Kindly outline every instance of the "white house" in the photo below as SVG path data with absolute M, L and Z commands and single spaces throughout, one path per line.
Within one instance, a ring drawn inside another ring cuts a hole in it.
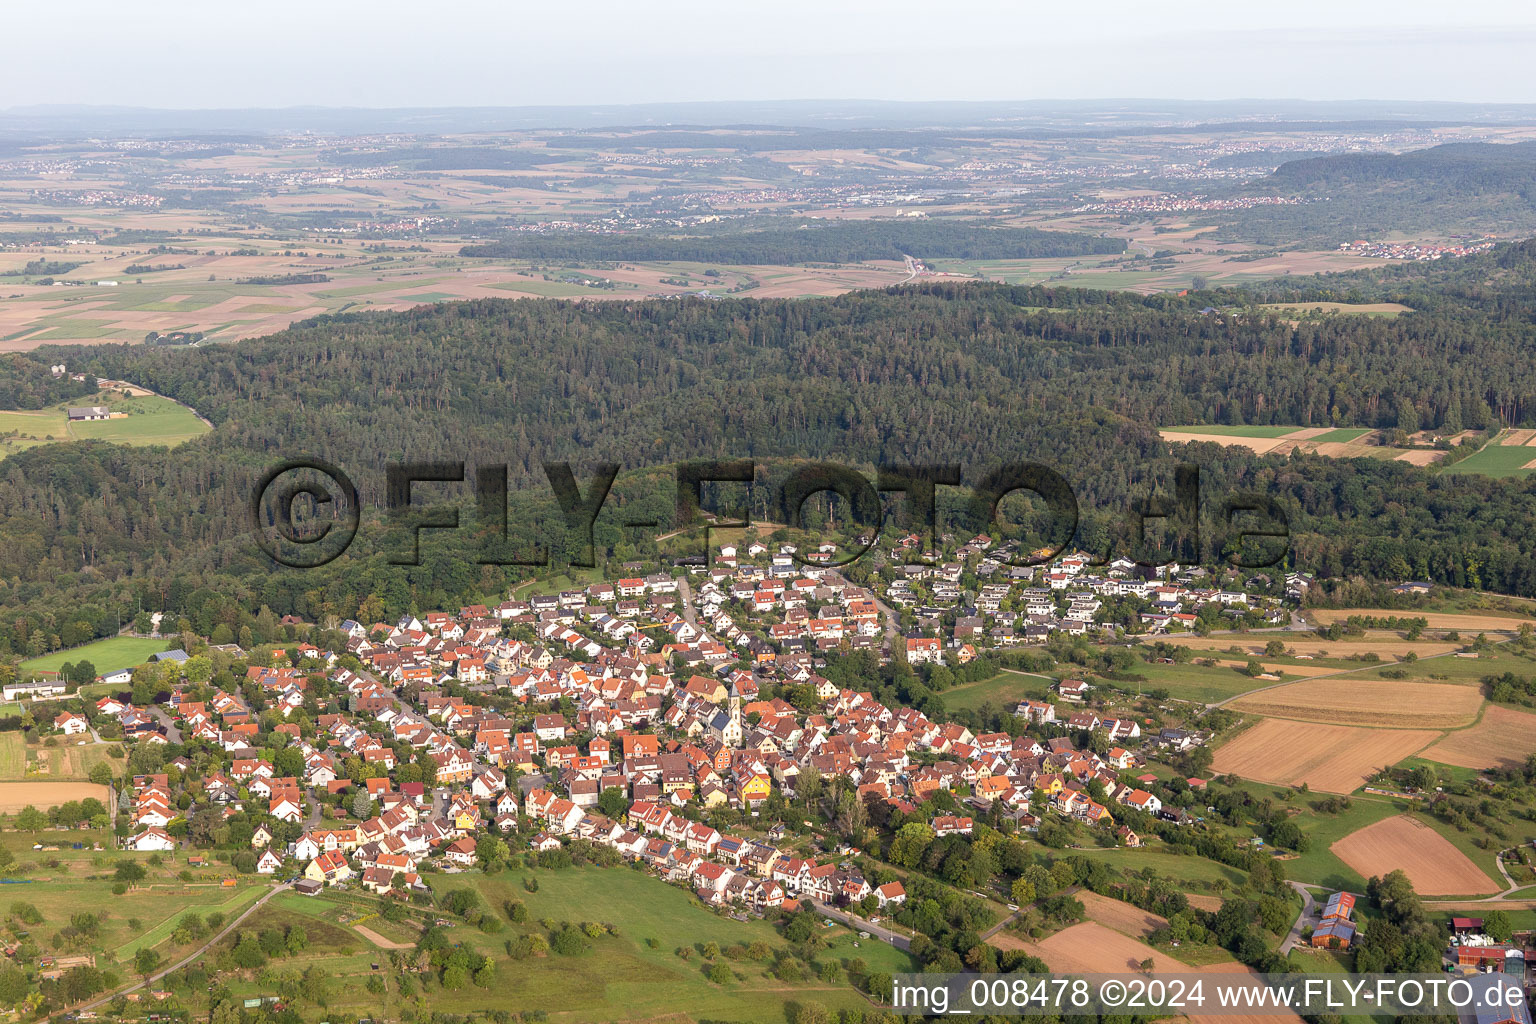
M 152 851 L 173 851 L 176 843 L 164 829 L 156 827 L 151 827 L 131 837 L 126 842 L 127 848 L 141 852 Z
M 54 726 L 66 735 L 79 735 L 88 732 L 88 723 L 84 717 L 71 712 L 64 712 L 54 718 Z

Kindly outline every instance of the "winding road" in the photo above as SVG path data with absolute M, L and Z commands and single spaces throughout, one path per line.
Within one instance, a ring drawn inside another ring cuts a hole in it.
M 1284 957 L 1294 948 L 1301 944 L 1303 932 L 1314 913 L 1316 902 L 1307 885 L 1296 881 L 1289 881 L 1286 883 L 1302 896 L 1304 903 L 1302 910 L 1284 942 L 1280 945 L 1279 954 Z

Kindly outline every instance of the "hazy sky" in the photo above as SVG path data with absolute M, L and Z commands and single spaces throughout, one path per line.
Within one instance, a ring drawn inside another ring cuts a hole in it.
M 1536 6 L 1516 0 L 1447 3 L 1421 0 L 1219 0 L 1148 0 L 1042 4 L 1019 0 L 963 0 L 947 3 L 888 0 L 784 0 L 746 4 L 724 0 L 585 0 L 578 2 L 335 0 L 263 0 L 239 4 L 208 0 L 151 0 L 142 4 L 78 0 L 64 6 L 9 3 L 2 22 L 10 42 L 0 66 L 0 107 L 55 103 L 117 104 L 160 107 L 457 106 L 815 98 L 986 100 L 1086 97 L 1377 99 L 1536 101 Z

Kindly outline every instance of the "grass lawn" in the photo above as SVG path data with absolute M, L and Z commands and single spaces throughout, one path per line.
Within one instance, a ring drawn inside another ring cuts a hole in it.
M 66 416 L 61 408 L 36 411 L 0 411 L 0 454 L 8 454 L 34 446 L 68 438 L 69 434 Z
M 1484 676 L 1510 671 L 1520 674 L 1528 674 L 1536 664 L 1532 659 L 1509 652 L 1501 651 L 1493 654 L 1484 653 L 1477 658 L 1463 658 L 1451 655 L 1425 657 L 1411 663 L 1385 663 L 1358 673 L 1358 678 L 1394 678 L 1381 675 L 1382 669 L 1408 672 L 1406 679 L 1431 680 L 1472 684 L 1479 683 Z M 1470 641 L 1473 637 L 1463 632 L 1463 641 Z
M 121 947 L 118 953 L 119 959 L 126 960 L 133 956 L 142 948 L 152 948 L 166 941 L 175 930 L 178 922 L 189 911 L 195 911 L 205 916 L 215 912 L 223 913 L 227 919 L 231 919 L 257 900 L 266 891 L 264 886 L 253 884 L 236 889 L 237 895 L 215 905 L 200 903 L 189 905 L 178 904 L 174 910 L 152 927 Z M 215 889 L 209 891 L 222 894 L 225 890 Z
M 1371 428 L 1339 428 L 1310 439 L 1314 442 L 1327 442 L 1350 443 L 1371 432 Z
M 167 959 L 174 953 L 164 945 L 180 916 L 190 910 L 204 914 L 242 908 L 266 890 L 266 881 L 249 878 L 233 891 L 218 884 L 226 872 L 217 867 L 191 869 L 195 884 L 183 883 L 176 875 L 188 866 L 184 859 L 164 854 L 158 866 L 151 863 L 149 854 L 124 853 L 110 848 L 115 838 L 106 830 L 46 830 L 34 835 L 5 831 L 0 839 L 15 855 L 17 863 L 7 877 L 26 881 L 5 886 L 0 912 L 8 914 L 15 903 L 30 903 L 40 912 L 44 922 L 32 928 L 34 935 L 50 936 L 69 923 L 70 916 L 86 908 L 106 912 L 89 951 L 98 954 L 98 965 L 131 957 L 142 945 L 158 946 Z M 114 865 L 124 858 L 146 865 L 148 877 L 121 895 L 112 894 Z M 59 850 L 32 850 L 34 841 Z M 85 843 L 85 850 L 70 849 L 74 842 Z M 108 848 L 99 851 L 88 848 L 95 842 Z
M 942 693 L 941 697 L 947 710 L 976 710 L 986 703 L 993 702 L 1008 708 L 1026 698 L 1043 699 L 1048 696 L 1051 680 L 1010 670 L 1005 670 L 990 678 L 954 687 Z
M 208 432 L 211 428 L 190 409 L 164 397 L 151 395 L 116 401 L 110 406 L 114 412 L 127 412 L 125 417 L 102 420 L 70 423 L 71 435 L 83 439 L 96 439 L 131 445 L 175 445 Z
M 1246 872 L 1202 857 L 1165 852 L 1154 844 L 1141 849 L 1075 849 L 1067 852 L 1071 855 L 1081 855 L 1091 859 L 1103 861 L 1124 875 L 1150 868 L 1162 877 L 1180 883 L 1181 887 L 1191 892 L 1208 893 L 1217 891 L 1216 883 L 1221 879 L 1234 888 L 1246 882 Z
M 23 735 L 18 732 L 0 733 L 0 779 L 20 779 L 24 777 L 26 762 L 26 748 Z
M 1307 974 L 1333 974 L 1342 975 L 1351 973 L 1350 964 L 1353 958 L 1350 954 L 1325 950 L 1317 950 L 1305 947 L 1297 947 L 1288 955 L 1288 962 L 1292 970 Z M 1374 1024 L 1377 1018 L 1367 1015 L 1344 1015 L 1339 1018 L 1352 1024 Z
M 482 990 L 443 991 L 431 989 L 431 1008 L 444 1012 L 484 1011 L 489 1003 L 512 1010 L 542 1009 L 564 1021 L 648 1020 L 674 1015 L 684 1007 L 689 1018 L 783 1024 L 787 1004 L 811 1001 L 832 1009 L 868 1007 L 868 1002 L 845 980 L 826 985 L 814 979 L 790 986 L 764 973 L 767 963 L 722 958 L 737 978 L 721 987 L 703 977 L 708 964 L 695 948 L 712 941 L 722 947 L 762 940 L 778 951 L 786 945 L 770 924 L 756 920 L 741 922 L 711 912 L 684 891 L 641 872 L 625 868 L 588 868 L 534 872 L 540 891 L 527 894 L 521 884 L 523 874 L 432 876 L 432 885 L 442 892 L 466 885 L 478 889 L 496 914 L 508 898 L 524 901 L 531 921 L 491 937 L 461 924 L 449 930 L 450 939 L 496 957 L 498 974 L 491 998 Z M 535 923 L 542 919 L 607 922 L 618 926 L 619 935 L 597 938 L 583 955 L 508 962 L 503 951 L 506 938 L 522 931 L 541 931 Z M 864 960 L 871 970 L 912 970 L 909 956 L 871 939 L 854 948 L 855 934 L 840 925 L 817 933 L 832 944 L 817 959 Z M 678 948 L 695 949 L 687 961 L 676 954 Z
M 56 652 L 23 662 L 19 667 L 21 673 L 57 672 L 65 662 L 77 664 L 83 660 L 89 660 L 99 674 L 144 664 L 151 655 L 169 649 L 168 640 L 124 636 L 108 638 L 68 650 Z
M 1171 698 L 1209 703 L 1225 700 L 1266 686 L 1275 685 L 1277 681 L 1254 679 L 1232 665 L 1205 666 L 1193 664 L 1172 665 L 1155 662 L 1140 662 L 1130 670 L 1146 679 L 1139 687 L 1144 694 L 1153 690 L 1166 690 Z M 1097 684 L 1113 686 L 1133 693 L 1137 692 L 1138 683 L 1132 681 L 1102 680 Z M 1225 660 L 1247 660 L 1218 652 L 1210 652 L 1209 656 Z
M 1366 880 L 1331 852 L 1331 845 L 1343 837 L 1378 821 L 1410 809 L 1411 803 L 1385 797 L 1354 795 L 1349 798 L 1351 807 L 1336 814 L 1326 813 L 1316 807 L 1328 798 L 1322 794 L 1306 794 L 1244 780 L 1236 787 L 1257 796 L 1270 796 L 1278 805 L 1293 807 L 1301 812 L 1291 817 L 1310 841 L 1308 851 L 1288 856 L 1276 863 L 1287 878 L 1336 890 L 1340 888 L 1362 893 Z M 1254 834 L 1253 828 L 1230 829 L 1244 836 Z

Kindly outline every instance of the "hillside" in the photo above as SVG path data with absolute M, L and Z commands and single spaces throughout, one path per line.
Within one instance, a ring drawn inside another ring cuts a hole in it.
M 1277 194 L 1296 195 L 1321 200 L 1307 205 L 1254 208 L 1235 216 L 1212 219 L 1222 224 L 1226 236 L 1250 238 L 1262 244 L 1333 246 L 1345 241 L 1417 234 L 1437 236 L 1494 233 L 1501 237 L 1536 232 L 1536 141 L 1511 144 L 1454 143 L 1403 153 L 1342 153 L 1285 162 L 1263 181 Z

